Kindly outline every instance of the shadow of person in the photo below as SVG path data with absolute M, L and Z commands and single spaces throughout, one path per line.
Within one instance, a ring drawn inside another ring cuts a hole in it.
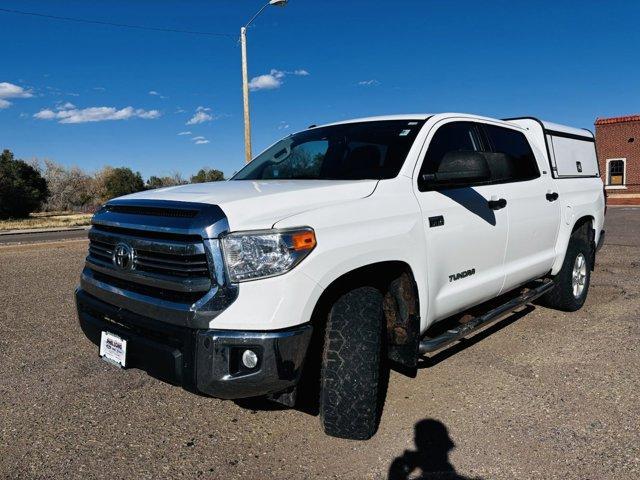
M 418 480 L 434 480 L 438 479 L 455 480 L 481 480 L 478 476 L 474 479 L 458 474 L 449 460 L 449 452 L 455 448 L 455 444 L 450 437 L 446 426 L 439 421 L 432 419 L 423 419 L 415 425 L 415 439 L 416 451 L 405 451 L 402 456 L 397 457 L 392 463 L 389 469 L 388 480 L 405 480 L 410 478 Z

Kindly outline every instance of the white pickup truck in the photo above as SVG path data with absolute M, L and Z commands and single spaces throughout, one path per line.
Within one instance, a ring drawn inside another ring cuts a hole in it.
M 303 398 L 315 397 L 324 430 L 330 435 L 355 439 L 369 439 L 376 431 L 388 367 L 397 365 L 410 372 L 421 356 L 442 348 L 539 297 L 548 306 L 567 311 L 578 310 L 585 301 L 597 250 L 604 238 L 605 199 L 591 132 L 527 118 L 499 120 L 464 114 L 423 114 L 367 118 L 314 127 L 286 137 L 267 149 L 227 182 L 188 185 L 147 191 L 109 201 L 93 216 L 89 252 L 75 296 L 80 324 L 87 337 L 99 346 L 100 357 L 124 368 L 141 368 L 156 377 L 198 393 L 229 399 L 264 396 L 294 407 Z

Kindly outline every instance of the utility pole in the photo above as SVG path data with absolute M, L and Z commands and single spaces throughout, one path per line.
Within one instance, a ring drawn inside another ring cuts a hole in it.
M 242 62 L 243 99 L 244 121 L 245 160 L 248 164 L 252 159 L 251 134 L 250 116 L 249 95 L 248 74 L 247 55 L 246 32 L 246 27 L 242 27 L 240 37 L 241 42 Z
M 243 101 L 244 119 L 245 158 L 245 162 L 248 163 L 252 160 L 251 133 L 250 118 L 249 91 L 246 36 L 247 29 L 252 22 L 269 6 L 278 6 L 282 7 L 286 5 L 289 0 L 269 0 L 249 21 L 245 26 L 241 27 L 240 35 L 242 62 Z

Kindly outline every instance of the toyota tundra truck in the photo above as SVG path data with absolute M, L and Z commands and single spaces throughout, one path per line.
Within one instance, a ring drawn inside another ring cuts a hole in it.
M 331 436 L 367 440 L 377 430 L 389 367 L 414 373 L 420 358 L 448 346 L 537 299 L 546 306 L 566 311 L 579 310 L 585 302 L 597 251 L 604 238 L 605 199 L 592 132 L 528 118 L 500 120 L 465 114 L 447 113 L 366 118 L 313 127 L 280 140 L 250 162 L 228 181 L 178 186 L 140 192 L 109 201 L 93 215 L 88 254 L 75 295 L 80 326 L 104 359 L 122 368 L 139 368 L 155 377 L 197 393 L 224 399 L 263 397 L 294 407 L 302 397 L 314 397 L 324 431 Z

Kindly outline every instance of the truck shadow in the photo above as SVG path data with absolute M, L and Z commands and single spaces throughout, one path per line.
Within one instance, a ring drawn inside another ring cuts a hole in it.
M 443 349 L 432 355 L 427 357 L 422 357 L 419 361 L 417 367 L 419 369 L 432 367 L 456 354 L 477 343 L 491 335 L 510 325 L 535 310 L 535 306 L 527 305 L 521 310 L 515 312 L 474 335 L 470 338 L 464 338 L 452 345 Z
M 463 188 L 447 189 L 439 190 L 439 193 L 447 197 L 457 203 L 470 212 L 476 215 L 491 225 L 496 227 L 496 216 L 494 210 L 489 208 L 487 199 L 481 195 L 475 190 L 469 187 Z
M 448 428 L 441 422 L 434 419 L 424 419 L 415 424 L 414 431 L 415 450 L 407 450 L 400 456 L 394 459 L 389 468 L 388 480 L 406 480 L 410 478 L 416 480 L 433 480 L 437 479 L 456 480 L 483 480 L 479 477 L 473 478 L 458 474 L 449 459 L 450 452 L 455 448 L 455 444 L 449 435 Z

